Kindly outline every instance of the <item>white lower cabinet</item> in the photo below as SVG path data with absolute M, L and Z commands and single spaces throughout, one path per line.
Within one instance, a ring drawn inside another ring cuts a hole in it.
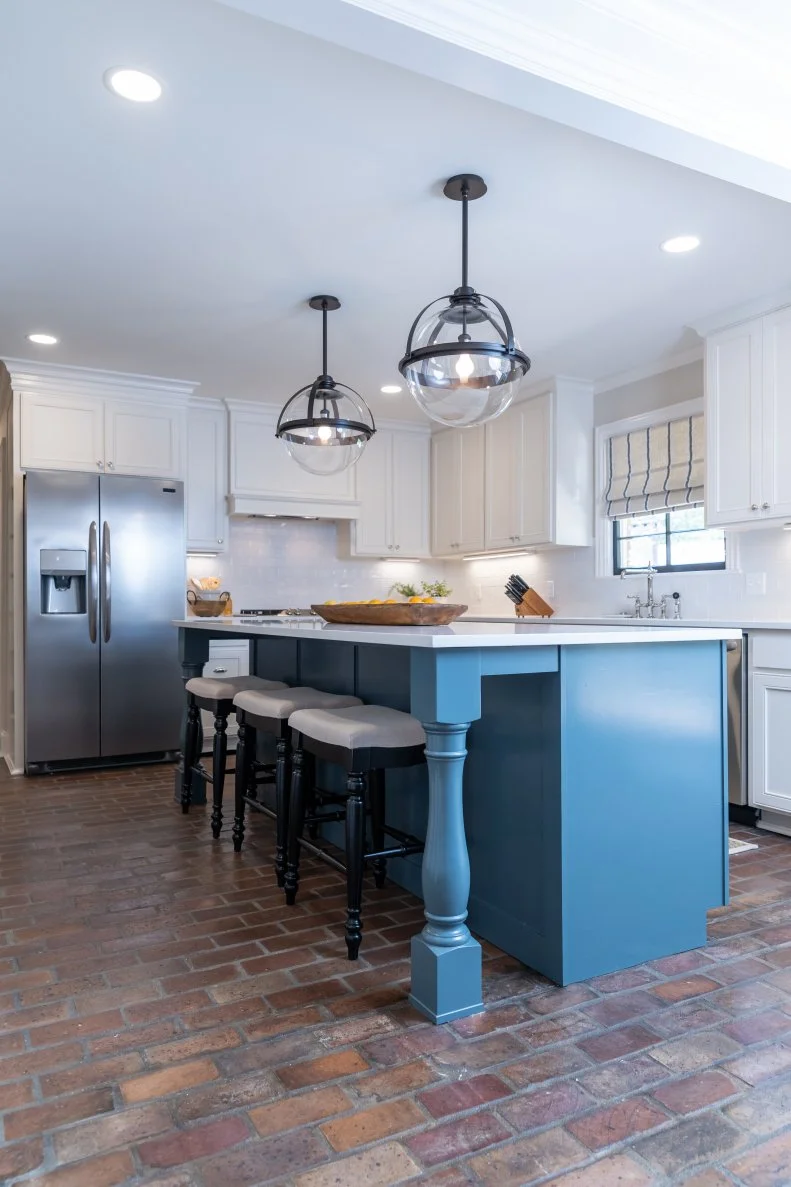
M 209 647 L 209 658 L 203 669 L 202 676 L 212 678 L 249 675 L 249 643 L 245 641 L 237 641 L 211 640 Z M 212 714 L 204 710 L 201 714 L 204 739 L 203 744 L 204 753 L 212 750 L 214 731 L 214 720 Z M 238 732 L 235 715 L 232 711 L 228 721 L 227 735 L 230 749 L 235 748 Z
M 791 814 L 791 763 L 789 759 L 789 740 L 791 736 L 791 672 L 783 673 L 754 672 L 751 679 L 750 734 L 750 801 L 753 806 Z

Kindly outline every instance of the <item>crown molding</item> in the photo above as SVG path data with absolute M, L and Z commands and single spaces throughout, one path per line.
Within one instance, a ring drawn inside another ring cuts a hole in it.
M 725 310 L 694 322 L 690 326 L 703 338 L 715 332 L 768 314 L 791 305 L 791 287 L 778 292 L 771 296 L 765 296 Z
M 640 367 L 606 377 L 594 383 L 594 391 L 596 395 L 669 372 L 690 364 L 702 361 L 704 356 L 703 344 L 700 344 L 687 350 Z
M 31 391 L 89 396 L 100 398 L 140 399 L 155 397 L 185 404 L 197 386 L 197 382 L 175 380 L 159 377 L 82 368 L 43 363 L 33 360 L 7 358 L 2 360 L 10 376 L 13 389 L 17 391 Z

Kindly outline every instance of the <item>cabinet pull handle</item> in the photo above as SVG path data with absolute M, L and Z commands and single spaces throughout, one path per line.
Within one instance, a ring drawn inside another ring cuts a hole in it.
M 227 668 L 223 667 L 216 667 L 212 670 L 214 674 L 223 674 L 227 673 Z

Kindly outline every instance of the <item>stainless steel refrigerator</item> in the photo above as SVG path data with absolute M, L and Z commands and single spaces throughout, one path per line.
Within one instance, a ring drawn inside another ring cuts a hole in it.
M 161 755 L 178 749 L 183 695 L 176 631 L 169 622 L 183 616 L 185 567 L 183 483 L 157 479 L 39 471 L 25 477 L 25 769 L 30 773 L 82 764 L 93 765 Z

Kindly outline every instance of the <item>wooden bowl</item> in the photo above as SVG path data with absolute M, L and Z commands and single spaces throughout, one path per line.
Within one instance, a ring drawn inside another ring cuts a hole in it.
M 456 620 L 467 611 L 468 607 L 460 604 L 426 603 L 404 603 L 387 604 L 313 604 L 311 610 L 328 622 L 337 624 L 383 626 L 444 626 Z

